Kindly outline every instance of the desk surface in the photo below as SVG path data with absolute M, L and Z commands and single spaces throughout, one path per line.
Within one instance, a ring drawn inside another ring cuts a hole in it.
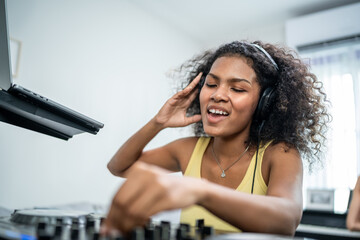
M 333 237 L 334 239 L 338 238 L 353 239 L 360 239 L 360 232 L 350 231 L 346 229 L 340 228 L 336 228 L 320 226 L 310 225 L 304 224 L 300 224 L 297 229 L 296 231 L 296 235 L 303 236 L 307 236 L 316 238 L 317 234 L 321 240 L 321 235 L 325 239 L 331 239 L 326 237 Z

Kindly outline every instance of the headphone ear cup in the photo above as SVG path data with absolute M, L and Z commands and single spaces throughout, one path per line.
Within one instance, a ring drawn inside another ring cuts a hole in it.
M 256 110 L 254 116 L 254 120 L 262 121 L 267 119 L 269 115 L 271 105 L 274 103 L 275 99 L 275 89 L 271 87 L 265 89 L 260 99 Z

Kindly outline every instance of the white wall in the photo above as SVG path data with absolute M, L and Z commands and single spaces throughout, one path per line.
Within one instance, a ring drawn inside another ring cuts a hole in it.
M 198 51 L 199 47 L 197 43 L 182 33 L 173 30 L 167 23 L 161 22 L 139 9 L 128 1 L 107 0 L 103 1 L 90 0 L 62 1 L 36 0 L 8 0 L 9 30 L 11 37 L 23 41 L 19 77 L 13 80 L 17 83 L 97 120 L 104 123 L 105 127 L 96 136 L 86 133 L 75 136 L 68 142 L 0 122 L 0 206 L 7 208 L 21 208 L 72 203 L 83 201 L 99 204 L 108 204 L 119 185 L 121 180 L 112 176 L 106 169 L 106 164 L 121 144 L 155 114 L 165 101 L 173 92 L 173 81 L 165 77 L 166 71 L 179 65 Z M 186 134 L 186 131 L 169 130 L 163 133 L 151 143 L 149 147 L 159 145 Z
M 264 42 L 270 42 L 268 43 L 278 44 L 282 45 L 285 44 L 285 22 L 278 22 L 274 24 L 266 24 L 259 27 L 253 27 L 250 25 L 244 29 L 238 29 L 228 34 L 223 34 L 220 39 L 217 37 L 213 39 L 209 39 L 209 42 L 202 45 L 206 48 L 211 48 L 216 47 L 226 42 L 230 42 L 236 40 L 244 40 L 253 41 L 260 40 Z

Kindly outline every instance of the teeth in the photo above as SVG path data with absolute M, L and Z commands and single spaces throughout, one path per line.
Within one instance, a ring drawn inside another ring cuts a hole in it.
M 222 115 L 226 116 L 229 114 L 227 112 L 215 109 L 210 109 L 209 111 L 210 113 Z

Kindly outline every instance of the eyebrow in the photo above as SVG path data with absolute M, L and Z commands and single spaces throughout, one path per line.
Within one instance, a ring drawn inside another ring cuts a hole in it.
M 250 81 L 246 79 L 240 78 L 232 78 L 227 81 L 232 82 L 245 82 L 249 84 L 250 85 L 252 85 Z M 209 75 L 213 78 L 218 81 L 221 80 L 219 79 L 221 78 L 216 75 L 212 73 L 208 73 L 208 75 Z

